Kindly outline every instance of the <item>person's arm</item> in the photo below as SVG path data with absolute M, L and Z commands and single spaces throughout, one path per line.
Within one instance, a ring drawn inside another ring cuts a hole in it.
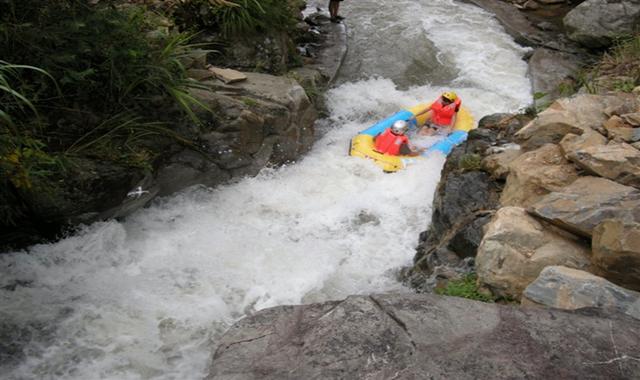
M 427 113 L 431 110 L 431 104 L 429 104 L 426 108 L 415 115 L 414 116 L 411 120 L 417 120 L 418 117 L 423 115 Z
M 419 127 L 417 118 L 431 111 L 431 104 L 429 104 L 426 108 L 413 116 L 409 121 L 415 121 L 415 124 L 418 130 L 418 133 L 423 135 L 426 131 L 424 125 Z

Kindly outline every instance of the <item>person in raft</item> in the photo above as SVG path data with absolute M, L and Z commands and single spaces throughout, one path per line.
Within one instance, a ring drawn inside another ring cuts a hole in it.
M 432 112 L 424 126 L 420 129 L 419 134 L 422 135 L 431 135 L 435 133 L 443 134 L 447 134 L 451 133 L 455 124 L 457 115 L 461 105 L 461 100 L 454 91 L 445 92 L 430 105 L 422 111 L 415 115 L 415 116 L 412 120 L 426 113 Z
M 389 155 L 405 155 L 416 156 L 424 149 L 418 149 L 411 144 L 408 138 L 405 134 L 408 130 L 409 126 L 407 122 L 403 120 L 399 120 L 394 122 L 392 126 L 386 129 L 381 133 L 375 137 L 375 151 Z

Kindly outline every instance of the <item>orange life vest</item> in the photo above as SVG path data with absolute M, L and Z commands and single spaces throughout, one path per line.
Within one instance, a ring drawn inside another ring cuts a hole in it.
M 446 126 L 450 125 L 455 114 L 459 109 L 462 101 L 458 98 L 452 103 L 445 105 L 441 97 L 440 97 L 431 105 L 432 115 L 431 121 L 437 125 Z
M 399 155 L 401 146 L 408 143 L 408 137 L 404 135 L 396 135 L 392 133 L 390 128 L 387 128 L 386 130 L 375 138 L 375 150 L 381 153 L 389 155 Z

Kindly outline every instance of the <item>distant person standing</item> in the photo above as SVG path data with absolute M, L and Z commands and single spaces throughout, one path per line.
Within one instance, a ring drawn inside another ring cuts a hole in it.
M 338 15 L 339 7 L 341 1 L 344 1 L 342 0 L 330 0 L 329 5 L 330 21 L 335 23 L 339 23 L 340 21 L 344 19 L 344 17 Z

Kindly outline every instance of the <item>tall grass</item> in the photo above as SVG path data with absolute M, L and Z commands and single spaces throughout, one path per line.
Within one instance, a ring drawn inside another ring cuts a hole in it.
M 640 34 L 636 34 L 631 36 L 620 37 L 615 42 L 612 48 L 609 49 L 596 64 L 589 68 L 578 73 L 577 78 L 578 85 L 583 88 L 589 93 L 601 93 L 609 91 L 615 91 L 630 92 L 636 87 L 640 85 Z

